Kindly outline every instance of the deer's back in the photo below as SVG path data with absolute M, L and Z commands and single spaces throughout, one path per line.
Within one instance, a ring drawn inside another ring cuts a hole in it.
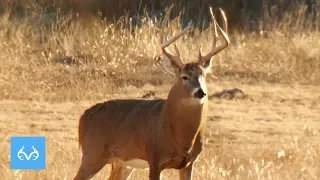
M 114 144 L 119 146 L 121 144 L 133 147 L 134 146 L 143 146 L 146 137 L 145 136 L 152 126 L 151 124 L 157 122 L 161 117 L 162 106 L 166 101 L 162 99 L 156 100 L 138 100 L 112 100 L 97 104 L 86 110 L 79 120 L 79 143 L 84 151 L 84 146 L 92 148 L 96 147 L 99 150 L 98 146 L 105 148 Z

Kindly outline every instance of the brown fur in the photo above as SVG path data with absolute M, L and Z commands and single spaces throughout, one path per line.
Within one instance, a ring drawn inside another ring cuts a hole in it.
M 123 162 L 135 159 L 139 159 L 147 161 L 150 167 L 150 179 L 156 179 L 162 170 L 169 168 L 181 169 L 182 177 L 189 178 L 188 173 L 191 177 L 192 164 L 201 152 L 202 146 L 202 130 L 206 121 L 207 103 L 207 97 L 204 97 L 204 104 L 184 104 L 185 100 L 193 99 L 187 87 L 179 79 L 173 86 L 170 91 L 167 100 L 162 99 L 152 100 L 112 100 L 95 105 L 84 112 L 79 121 L 79 143 L 83 152 L 82 163 L 78 173 L 75 179 L 84 179 L 92 176 L 102 168 L 106 164 L 119 164 L 113 169 L 110 177 L 126 178 L 130 173 L 130 171 L 124 176 L 117 175 L 125 165 Z M 187 67 L 180 72 L 187 74 L 193 79 L 198 79 L 198 76 L 204 74 L 203 69 L 196 64 L 185 65 Z

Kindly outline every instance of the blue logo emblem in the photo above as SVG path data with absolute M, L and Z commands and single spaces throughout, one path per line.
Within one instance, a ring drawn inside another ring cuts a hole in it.
M 10 165 L 11 169 L 15 169 L 36 170 L 42 170 L 46 168 L 46 138 L 41 136 L 15 136 L 11 138 L 10 142 L 11 146 L 10 161 Z

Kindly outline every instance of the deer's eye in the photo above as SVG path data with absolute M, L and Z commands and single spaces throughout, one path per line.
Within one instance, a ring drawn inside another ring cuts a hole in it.
M 185 81 L 190 79 L 189 78 L 189 77 L 185 75 L 184 75 L 180 78 L 183 78 L 181 79 Z

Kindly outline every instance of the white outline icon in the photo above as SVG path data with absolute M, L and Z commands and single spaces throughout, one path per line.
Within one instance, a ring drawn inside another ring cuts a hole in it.
M 17 156 L 20 160 L 31 160 L 29 159 L 33 160 L 37 160 L 39 158 L 39 154 L 37 150 L 38 149 L 34 149 L 36 148 L 32 145 L 33 152 L 32 152 L 28 155 L 23 151 L 25 147 L 24 144 L 21 149 L 18 151 Z M 25 159 L 23 157 L 24 155 Z M 33 158 L 33 159 L 30 158 L 34 157 Z

